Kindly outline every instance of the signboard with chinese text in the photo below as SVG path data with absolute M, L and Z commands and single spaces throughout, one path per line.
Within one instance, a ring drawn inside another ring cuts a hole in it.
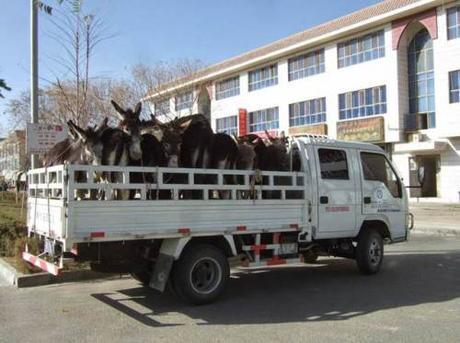
M 45 153 L 52 147 L 57 143 L 63 140 L 67 137 L 67 128 L 62 125 L 49 124 L 41 123 L 27 123 L 27 154 L 41 154 Z
M 289 130 L 289 135 L 295 136 L 296 135 L 308 134 L 317 135 L 327 135 L 327 124 L 317 124 L 315 125 L 309 125 L 290 127 Z
M 342 140 L 354 141 L 373 142 L 384 142 L 384 117 L 373 117 L 375 118 L 370 118 L 351 120 L 337 122 L 337 139 Z

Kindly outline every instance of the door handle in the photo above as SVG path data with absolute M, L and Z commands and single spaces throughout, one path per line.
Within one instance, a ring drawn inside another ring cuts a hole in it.
M 371 197 L 364 197 L 363 201 L 364 199 L 364 204 L 370 204 L 371 202 Z
M 320 199 L 320 204 L 327 204 L 328 202 L 328 196 L 321 196 Z

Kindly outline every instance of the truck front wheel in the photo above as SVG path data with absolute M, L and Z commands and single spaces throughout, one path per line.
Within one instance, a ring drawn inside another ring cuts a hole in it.
M 212 245 L 202 244 L 204 245 L 193 245 L 186 249 L 179 260 L 175 262 L 172 273 L 172 279 L 173 287 L 178 296 L 187 302 L 198 305 L 212 302 L 219 297 L 224 290 L 228 281 L 230 273 L 229 265 L 226 257 L 221 250 Z
M 363 274 L 374 274 L 378 272 L 382 263 L 384 254 L 384 248 L 383 241 L 382 237 L 378 231 L 374 229 L 368 229 L 362 233 L 359 238 L 356 250 L 356 260 L 359 271 Z

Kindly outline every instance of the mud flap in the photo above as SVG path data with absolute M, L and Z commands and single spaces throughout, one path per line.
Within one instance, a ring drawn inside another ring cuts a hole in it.
M 153 272 L 149 283 L 149 287 L 157 290 L 163 292 L 165 289 L 174 260 L 174 257 L 166 254 L 160 253 L 155 263 Z

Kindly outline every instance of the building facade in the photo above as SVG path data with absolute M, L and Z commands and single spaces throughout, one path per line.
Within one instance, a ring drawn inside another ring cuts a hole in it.
M 263 134 L 264 129 L 276 134 L 282 131 L 290 135 L 324 134 L 337 139 L 366 141 L 378 144 L 390 154 L 406 184 L 416 187 L 409 190 L 412 197 L 436 198 L 445 201 L 460 201 L 460 1 L 434 0 L 387 0 L 378 4 L 318 26 L 209 67 L 199 72 L 195 77 L 169 89 L 166 84 L 162 94 L 152 94 L 147 98 L 156 110 L 161 105 L 155 101 L 161 95 L 188 93 L 182 97 L 176 95 L 170 98 L 170 112 L 175 115 L 202 112 L 209 115 L 214 130 L 242 135 L 249 133 Z M 189 106 L 185 111 L 184 100 Z
M 26 170 L 27 166 L 26 144 L 25 139 L 25 130 L 14 130 L 9 133 L 7 137 L 0 141 L 0 175 L 7 179 L 12 179 L 20 171 Z

